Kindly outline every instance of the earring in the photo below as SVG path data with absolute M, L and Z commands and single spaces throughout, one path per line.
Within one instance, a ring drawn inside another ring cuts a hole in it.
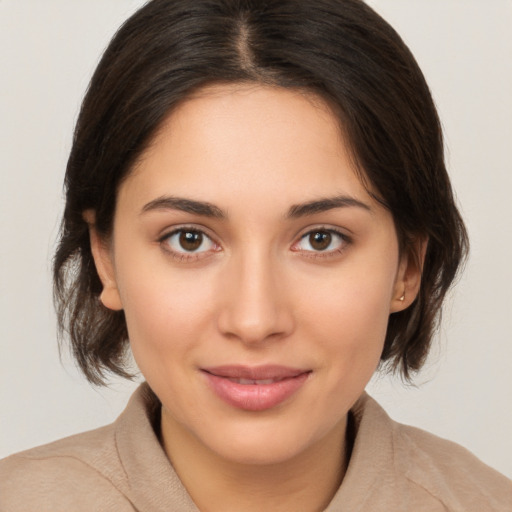
M 406 288 L 404 283 L 404 290 L 402 295 L 401 298 L 400 296 L 398 300 L 402 302 L 405 300 L 405 294 Z

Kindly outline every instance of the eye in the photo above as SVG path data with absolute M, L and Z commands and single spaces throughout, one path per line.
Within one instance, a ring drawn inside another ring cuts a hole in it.
M 318 252 L 331 252 L 340 251 L 348 242 L 348 238 L 340 233 L 330 229 L 315 229 L 304 234 L 294 246 L 292 249 L 297 251 Z
M 162 237 L 161 242 L 165 244 L 172 253 L 186 256 L 188 254 L 199 254 L 211 251 L 217 249 L 217 244 L 208 236 L 200 230 L 188 228 L 182 228 L 174 231 L 169 234 Z

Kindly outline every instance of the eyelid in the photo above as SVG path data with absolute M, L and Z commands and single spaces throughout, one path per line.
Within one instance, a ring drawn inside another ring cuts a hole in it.
M 344 251 L 353 241 L 352 236 L 348 235 L 345 231 L 337 227 L 322 225 L 318 225 L 316 226 L 310 226 L 303 230 L 301 232 L 293 243 L 291 250 L 295 252 L 300 253 L 308 257 L 315 258 L 324 258 L 337 255 Z M 341 247 L 329 250 L 322 251 L 308 250 L 299 248 L 295 248 L 305 237 L 317 232 L 327 232 L 340 237 L 343 243 L 342 243 Z
M 221 247 L 215 236 L 212 235 L 208 229 L 203 226 L 191 224 L 184 224 L 182 225 L 177 225 L 166 229 L 157 239 L 157 241 L 164 251 L 179 261 L 195 261 L 209 256 L 213 253 L 220 251 Z M 187 232 L 187 231 L 200 233 L 205 237 L 209 239 L 213 245 L 213 249 L 198 252 L 176 251 L 166 243 L 172 236 L 182 232 Z

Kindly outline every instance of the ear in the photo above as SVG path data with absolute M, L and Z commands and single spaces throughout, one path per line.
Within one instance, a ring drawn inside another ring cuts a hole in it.
M 123 308 L 117 286 L 110 244 L 98 232 L 95 225 L 95 212 L 92 210 L 85 210 L 82 215 L 84 220 L 88 223 L 91 249 L 97 272 L 103 285 L 103 289 L 100 295 L 100 299 L 103 305 L 107 308 L 116 311 L 122 310 Z
M 390 308 L 390 313 L 398 312 L 404 310 L 412 304 L 418 295 L 421 283 L 421 279 L 425 256 L 428 244 L 428 237 L 424 237 L 414 240 L 403 252 L 400 259 L 397 275 L 395 282 Z

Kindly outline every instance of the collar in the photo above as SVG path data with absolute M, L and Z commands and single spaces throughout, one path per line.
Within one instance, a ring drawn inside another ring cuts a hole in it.
M 174 470 L 161 446 L 156 433 L 160 415 L 160 402 L 145 382 L 136 391 L 114 426 L 117 451 L 125 473 L 118 485 L 137 510 L 147 512 L 161 512 L 171 509 L 175 512 L 199 512 Z M 369 510 L 379 512 L 378 503 L 386 503 L 386 511 L 405 512 L 404 502 L 397 497 L 402 495 L 399 489 L 400 483 L 397 477 L 393 433 L 395 424 L 372 398 L 364 392 L 351 410 L 355 439 L 346 474 L 340 487 L 325 512 L 349 511 L 354 512 Z
M 117 420 L 115 438 L 120 460 L 125 472 L 125 494 L 137 510 L 145 512 L 161 512 L 169 510 L 176 512 L 199 512 L 175 472 L 159 442 L 153 424 L 160 414 L 160 402 L 145 382 L 134 393 L 125 410 Z

